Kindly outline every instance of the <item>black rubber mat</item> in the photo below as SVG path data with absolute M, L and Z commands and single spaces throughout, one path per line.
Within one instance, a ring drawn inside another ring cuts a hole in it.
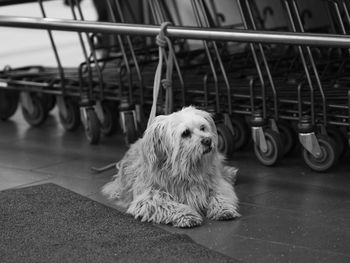
M 148 223 L 142 223 L 125 214 L 63 188 L 54 184 L 44 184 L 25 188 L 0 191 L 0 254 L 1 262 L 235 262 L 237 261 L 193 242 L 187 235 L 173 234 Z

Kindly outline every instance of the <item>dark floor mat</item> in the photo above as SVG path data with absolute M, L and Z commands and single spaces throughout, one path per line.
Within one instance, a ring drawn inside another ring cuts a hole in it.
M 118 211 L 53 184 L 44 184 L 25 188 L 0 191 L 0 254 L 1 262 L 236 262 L 235 260 L 204 247 L 194 242 L 186 235 L 173 234 L 148 223 L 142 223 Z

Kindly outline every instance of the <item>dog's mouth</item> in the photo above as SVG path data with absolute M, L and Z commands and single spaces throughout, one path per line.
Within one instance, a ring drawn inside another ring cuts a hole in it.
M 212 148 L 213 147 L 209 146 L 203 151 L 203 154 L 207 154 L 207 153 L 211 152 Z

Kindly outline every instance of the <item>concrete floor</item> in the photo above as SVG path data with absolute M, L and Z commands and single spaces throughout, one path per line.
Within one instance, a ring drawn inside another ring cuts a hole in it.
M 245 262 L 350 262 L 350 163 L 344 160 L 328 173 L 319 174 L 311 171 L 304 165 L 297 150 L 290 158 L 285 158 L 279 166 L 270 168 L 259 165 L 249 146 L 246 150 L 236 153 L 232 164 L 240 168 L 236 190 L 240 200 L 240 210 L 242 217 L 234 221 L 222 222 L 205 221 L 202 226 L 191 229 L 177 229 L 170 226 L 160 226 L 169 231 L 187 234 L 200 244 Z M 56 108 L 41 128 L 32 128 L 24 121 L 20 109 L 11 120 L 0 123 L 0 190 L 50 182 L 57 184 L 87 197 L 116 208 L 100 194 L 100 187 L 112 178 L 113 171 L 97 174 L 90 173 L 91 166 L 101 166 L 120 159 L 127 149 L 123 137 L 120 132 L 110 137 L 103 137 L 99 145 L 92 146 L 87 143 L 82 129 L 72 133 L 65 132 L 59 123 Z

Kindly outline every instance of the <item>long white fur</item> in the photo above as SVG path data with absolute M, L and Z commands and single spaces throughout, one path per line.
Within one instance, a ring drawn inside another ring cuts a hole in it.
M 217 150 L 218 138 L 215 124 L 210 114 L 192 107 L 188 107 L 169 115 L 157 116 L 144 133 L 144 136 L 132 145 L 118 165 L 119 170 L 112 180 L 103 187 L 102 192 L 110 199 L 115 200 L 117 204 L 125 208 L 128 213 L 141 220 L 158 223 L 171 224 L 178 227 L 190 227 L 202 224 L 203 216 L 216 220 L 226 220 L 238 217 L 238 200 L 233 187 L 233 182 L 238 169 L 225 165 L 224 158 Z M 205 138 L 210 138 L 211 142 L 210 150 L 201 142 Z M 185 130 L 190 130 L 190 136 L 181 136 Z

